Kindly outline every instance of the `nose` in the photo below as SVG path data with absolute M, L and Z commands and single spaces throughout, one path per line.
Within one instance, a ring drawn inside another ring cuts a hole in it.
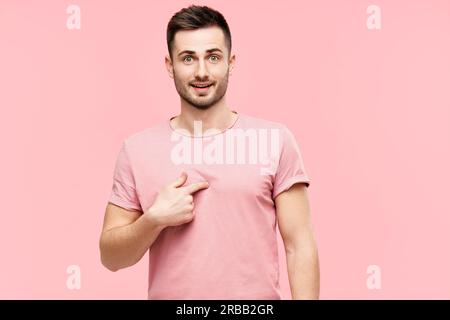
M 198 68 L 197 66 L 196 73 L 196 78 L 204 79 L 207 75 L 208 74 L 207 69 L 205 62 L 201 59 L 199 59 Z

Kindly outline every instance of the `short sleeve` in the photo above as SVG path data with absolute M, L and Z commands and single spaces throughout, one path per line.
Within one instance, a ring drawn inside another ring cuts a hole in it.
M 112 190 L 110 195 L 109 202 L 125 209 L 142 211 L 142 210 L 136 190 L 135 181 L 133 174 L 132 168 L 127 150 L 126 142 L 123 143 L 116 160 L 113 178 Z
M 301 153 L 298 145 L 294 136 L 284 125 L 280 131 L 281 144 L 279 162 L 275 175 L 272 193 L 272 198 L 275 199 L 275 197 L 284 191 L 288 190 L 292 186 L 297 183 L 305 183 L 308 188 L 310 184 L 310 180 L 305 170 L 305 169 Z

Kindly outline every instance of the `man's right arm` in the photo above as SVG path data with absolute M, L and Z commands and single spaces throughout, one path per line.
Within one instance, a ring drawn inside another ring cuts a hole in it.
M 159 234 L 164 228 L 148 215 L 138 211 L 124 209 L 111 203 L 108 203 L 106 209 L 102 231 L 99 244 L 100 248 L 102 264 L 109 270 L 114 271 L 134 265 L 141 259 L 157 238 Z
M 181 225 L 192 221 L 195 215 L 194 211 L 193 194 L 209 187 L 207 182 L 198 182 L 183 187 L 187 179 L 187 174 L 183 171 L 182 174 L 173 182 L 162 188 L 152 206 L 144 212 L 124 209 L 111 203 L 107 205 L 100 241 L 101 260 L 103 265 L 109 270 L 114 271 L 134 265 L 141 259 L 157 238 L 159 234 L 164 228 Z

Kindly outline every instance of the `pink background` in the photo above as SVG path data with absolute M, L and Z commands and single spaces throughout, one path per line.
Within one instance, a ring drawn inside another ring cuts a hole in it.
M 200 2 L 222 11 L 230 25 L 237 62 L 228 90 L 228 103 L 235 111 L 284 123 L 296 134 L 312 184 L 309 190 L 314 225 L 320 253 L 322 299 L 389 299 L 450 299 L 450 205 L 449 201 L 450 157 L 450 1 L 301 1 L 241 1 L 239 6 L 229 1 L 208 1 Z M 189 1 L 4 1 L 0 1 L 0 92 L 2 148 L 1 171 L 2 222 L 1 233 L 0 298 L 114 299 L 125 298 L 146 299 L 148 255 L 134 267 L 113 274 L 100 265 L 98 243 L 105 206 L 111 189 L 114 162 L 123 139 L 131 134 L 179 113 L 179 97 L 164 67 L 166 25 L 173 13 L 193 2 Z M 81 30 L 68 30 L 66 9 L 71 3 L 81 7 Z M 381 30 L 368 30 L 366 9 L 371 3 L 381 7 Z M 81 267 L 81 290 L 68 290 L 66 268 L 73 264 Z M 374 264 L 381 268 L 381 290 L 368 290 L 366 267 Z M 281 284 L 285 297 L 290 298 L 283 248 L 280 242 Z

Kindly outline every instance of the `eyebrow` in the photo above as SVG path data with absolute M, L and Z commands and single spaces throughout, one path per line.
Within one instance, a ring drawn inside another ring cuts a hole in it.
M 197 52 L 190 50 L 185 50 L 181 51 L 178 55 L 178 56 L 182 56 L 181 55 L 186 53 L 189 54 L 194 54 Z M 217 51 L 222 52 L 220 53 L 224 53 L 218 48 L 214 48 L 206 50 L 207 53 L 211 53 Z

